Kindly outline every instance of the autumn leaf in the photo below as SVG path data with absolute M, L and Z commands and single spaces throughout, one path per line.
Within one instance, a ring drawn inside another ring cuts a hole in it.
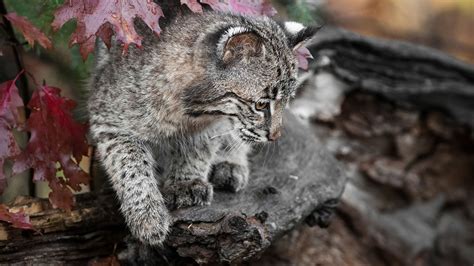
M 88 152 L 88 146 L 86 138 L 87 126 L 77 123 L 72 117 L 71 111 L 76 105 L 74 101 L 60 96 L 60 89 L 47 86 L 43 86 L 34 92 L 27 107 L 32 111 L 26 123 L 26 129 L 32 134 L 26 148 L 22 153 L 14 158 L 13 173 L 19 173 L 29 168 L 34 168 L 33 180 L 37 181 L 42 180 L 47 180 L 52 190 L 49 196 L 51 203 L 55 206 L 63 209 L 70 210 L 73 204 L 73 197 L 70 188 L 76 191 L 80 191 L 80 184 L 88 184 L 89 180 L 89 176 L 78 165 L 83 156 L 87 156 Z M 63 171 L 64 177 L 56 175 L 59 171 Z
M 2 204 L 0 204 L 0 220 L 11 224 L 13 227 L 23 229 L 33 229 L 33 227 L 28 216 L 23 212 L 22 211 L 14 213 L 10 212 L 6 206 Z
M 202 13 L 203 11 L 201 4 L 197 1 L 199 0 L 180 0 L 180 3 L 188 6 L 188 7 L 192 12 L 197 13 Z
M 0 84 L 0 195 L 6 187 L 6 177 L 4 173 L 4 166 L 5 160 L 20 153 L 20 150 L 14 138 L 12 130 L 18 127 L 21 122 L 20 110 L 24 108 L 24 104 L 19 94 L 18 89 L 15 84 L 17 80 L 22 73 L 19 73 L 15 79 Z
M 306 47 L 302 46 L 295 50 L 294 53 L 297 58 L 298 62 L 298 67 L 304 70 L 307 70 L 308 68 L 308 59 L 313 59 L 313 57 L 310 52 Z
M 22 33 L 26 40 L 30 45 L 30 46 L 34 46 L 35 40 L 40 45 L 46 49 L 52 49 L 53 45 L 49 38 L 35 26 L 26 18 L 22 16 L 20 16 L 15 13 L 9 13 L 5 15 L 5 18 L 9 20 L 12 25 Z
M 133 22 L 135 18 L 140 18 L 158 35 L 160 31 L 158 21 L 163 15 L 161 8 L 151 0 L 116 0 L 112 1 L 98 0 L 68 0 L 59 8 L 55 11 L 55 18 L 52 24 L 53 29 L 57 30 L 69 20 L 75 19 L 77 23 L 76 30 L 72 35 L 70 41 L 70 45 L 79 44 L 82 58 L 86 59 L 89 53 L 93 52 L 96 37 L 101 37 L 106 43 L 110 43 L 111 33 L 111 29 L 115 33 L 117 40 L 123 44 L 125 52 L 130 44 L 141 46 L 142 39 L 135 30 Z
M 270 0 L 202 0 L 201 2 L 210 6 L 214 10 L 224 12 L 229 12 L 237 14 L 242 14 L 258 16 L 259 15 L 273 16 L 277 13 L 275 9 L 271 6 Z

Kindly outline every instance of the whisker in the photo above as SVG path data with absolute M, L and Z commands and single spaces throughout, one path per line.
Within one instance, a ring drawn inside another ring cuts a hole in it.
M 230 149 L 227 151 L 226 155 L 227 157 L 230 153 L 231 152 L 238 146 L 241 146 L 239 145 L 243 142 L 239 139 L 238 139 L 235 141 L 234 142 Z
M 240 141 L 240 142 L 239 146 L 235 149 L 236 151 L 241 149 L 244 145 L 245 141 Z
M 263 149 L 264 145 L 260 143 L 257 143 L 258 149 L 258 153 L 261 153 L 262 149 Z
M 224 149 L 223 149 L 225 153 L 223 154 L 227 153 L 227 152 L 230 148 L 235 142 L 236 141 L 228 143 Z
M 265 144 L 265 149 L 266 149 L 264 157 L 264 159 L 262 167 L 266 167 L 265 166 L 267 160 L 267 156 L 269 151 L 269 147 L 270 148 L 268 144 L 266 146 Z
M 271 147 L 271 151 L 269 161 L 271 161 L 271 158 L 272 160 L 274 153 L 275 155 L 275 150 L 277 149 L 276 144 L 276 142 L 272 142 Z
M 234 139 L 233 137 L 232 142 L 229 143 L 224 150 L 225 153 L 223 154 L 226 155 L 231 151 L 233 146 L 237 144 L 238 140 L 239 139 Z
M 224 136 L 230 134 L 234 131 L 238 129 L 232 129 L 230 130 L 225 132 L 221 134 L 215 135 L 209 138 L 210 140 L 214 139 L 218 137 Z

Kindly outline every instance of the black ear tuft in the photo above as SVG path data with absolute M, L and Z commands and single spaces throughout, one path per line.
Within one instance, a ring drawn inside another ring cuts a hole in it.
M 284 29 L 287 35 L 288 39 L 288 44 L 292 49 L 296 49 L 303 45 L 314 37 L 317 32 L 323 27 L 321 26 L 308 26 L 306 27 L 299 23 L 295 22 L 285 22 L 284 25 Z
M 295 35 L 289 39 L 290 45 L 290 47 L 294 47 L 293 48 L 308 41 L 314 37 L 321 27 L 309 26 L 300 31 Z

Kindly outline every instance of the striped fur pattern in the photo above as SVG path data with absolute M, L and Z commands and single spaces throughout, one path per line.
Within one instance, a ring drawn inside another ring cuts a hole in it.
M 97 154 L 105 169 L 121 204 L 121 209 L 132 234 L 142 242 L 151 245 L 160 245 L 165 238 L 171 222 L 168 210 L 188 206 L 210 204 L 214 188 L 238 191 L 244 188 L 247 183 L 249 174 L 247 155 L 253 143 L 272 141 L 280 136 L 283 110 L 294 91 L 297 72 L 297 62 L 292 50 L 301 42 L 307 40 L 315 33 L 314 29 L 293 24 L 287 29 L 284 24 L 278 24 L 267 17 L 257 18 L 211 13 L 178 16 L 171 21 L 159 38 L 142 28 L 145 35 L 142 48 L 132 48 L 123 56 L 120 45 L 113 45 L 109 51 L 99 44 L 95 69 L 91 80 L 88 107 L 92 138 L 96 141 Z

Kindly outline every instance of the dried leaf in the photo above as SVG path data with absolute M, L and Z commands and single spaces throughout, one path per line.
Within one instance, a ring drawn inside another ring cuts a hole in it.
M 229 12 L 237 14 L 242 14 L 258 16 L 261 15 L 272 16 L 277 13 L 275 9 L 271 6 L 270 0 L 201 0 L 202 3 L 210 5 L 213 10 L 225 12 Z
M 183 6 L 183 4 L 187 5 L 190 10 L 195 13 L 201 13 L 203 12 L 201 4 L 196 0 L 182 0 L 180 1 Z
M 2 221 L 10 223 L 13 227 L 23 229 L 33 229 L 33 227 L 31 223 L 28 215 L 27 215 L 23 212 L 22 211 L 14 213 L 10 212 L 6 206 L 2 204 L 0 204 L 0 221 Z
M 48 37 L 35 26 L 26 18 L 22 16 L 20 16 L 15 13 L 9 13 L 5 15 L 5 18 L 9 20 L 13 26 L 19 30 L 23 35 L 28 43 L 32 46 L 34 46 L 35 40 L 40 45 L 46 49 L 50 49 L 53 47 L 52 43 Z
M 125 52 L 132 43 L 140 47 L 142 38 L 135 31 L 133 20 L 140 17 L 157 35 L 160 31 L 158 21 L 163 15 L 161 8 L 151 0 L 118 0 L 114 1 L 96 0 L 68 0 L 55 12 L 55 18 L 52 24 L 53 29 L 57 30 L 69 20 L 74 19 L 77 21 L 77 27 L 70 40 L 70 45 L 79 44 L 81 54 L 84 60 L 93 51 L 96 37 L 101 36 L 106 43 L 110 43 L 111 33 L 110 29 L 115 32 L 117 40 L 123 43 Z M 108 24 L 110 26 L 102 26 Z
M 20 153 L 20 150 L 14 138 L 12 130 L 18 127 L 21 122 L 20 110 L 24 108 L 24 104 L 19 94 L 18 89 L 15 84 L 17 80 L 22 73 L 19 73 L 15 79 L 0 84 L 0 195 L 6 187 L 6 177 L 4 173 L 4 164 L 5 160 Z
M 71 111 L 76 105 L 74 101 L 60 96 L 60 89 L 47 86 L 43 86 L 34 92 L 28 106 L 31 111 L 30 117 L 28 118 L 26 128 L 32 134 L 26 148 L 21 154 L 15 157 L 15 161 L 13 167 L 13 172 L 18 173 L 30 168 L 34 168 L 34 173 L 33 180 L 47 180 L 52 190 L 49 196 L 52 204 L 63 209 L 70 210 L 73 203 L 73 199 L 71 189 L 78 191 L 81 189 L 80 184 L 88 184 L 89 180 L 89 176 L 79 166 L 77 162 L 80 162 L 83 156 L 87 156 L 88 152 L 88 146 L 86 138 L 87 126 L 77 123 L 72 117 Z M 58 171 L 64 171 L 65 177 L 57 177 Z
M 298 63 L 298 67 L 304 70 L 307 70 L 308 68 L 309 62 L 308 64 L 308 59 L 313 59 L 313 57 L 310 52 L 306 47 L 302 46 L 294 51 L 296 58 L 297 56 Z

